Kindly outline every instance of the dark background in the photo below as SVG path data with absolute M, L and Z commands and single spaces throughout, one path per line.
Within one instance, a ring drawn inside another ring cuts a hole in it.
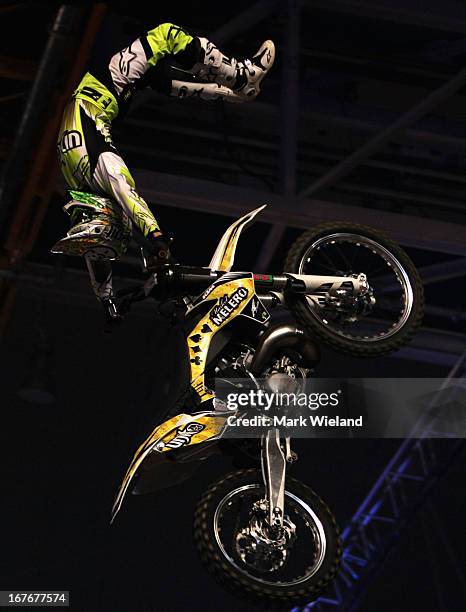
M 86 611 L 250 609 L 212 582 L 199 563 L 191 540 L 192 510 L 202 490 L 231 466 L 226 458 L 213 459 L 187 483 L 151 497 L 128 499 L 115 527 L 107 525 L 113 497 L 131 455 L 157 410 L 158 372 L 170 334 L 166 320 L 141 304 L 113 335 L 102 334 L 103 317 L 91 293 L 81 262 L 49 255 L 50 246 L 66 232 L 63 183 L 56 178 L 36 241 L 15 266 L 2 265 L 15 275 L 15 300 L 4 323 L 0 349 L 0 432 L 1 438 L 0 585 L 2 589 L 70 589 L 73 609 Z M 342 1 L 302 2 L 299 55 L 299 101 L 296 188 L 299 192 L 465 66 L 466 55 L 466 5 L 462 2 Z M 284 49 L 288 16 L 285 1 L 227 42 L 225 50 L 245 56 L 270 36 L 277 44 L 277 61 L 256 103 L 244 107 L 171 100 L 154 94 L 137 105 L 125 122 L 115 128 L 115 140 L 163 227 L 175 232 L 175 255 L 185 263 L 206 265 L 224 228 L 240 210 L 227 211 L 225 189 L 235 187 L 239 194 L 257 192 L 257 201 L 283 194 L 283 141 L 290 110 L 283 101 Z M 427 312 L 423 327 L 411 346 L 389 357 L 360 361 L 325 350 L 319 372 L 323 376 L 378 376 L 441 377 L 448 373 L 466 347 L 464 274 L 453 272 L 466 251 L 459 238 L 465 232 L 466 90 L 462 88 L 336 183 L 316 195 L 319 201 L 346 205 L 350 221 L 354 210 L 392 212 L 394 238 L 406 219 L 417 219 L 417 235 L 407 233 L 402 242 L 426 280 Z M 464 449 L 405 529 L 376 576 L 367 584 L 358 611 L 463 610 L 466 604 L 457 571 L 465 568 L 465 456 Z M 74 60 L 71 46 L 31 138 L 20 182 L 7 165 L 30 89 L 60 3 L 3 3 L 0 12 L 0 56 L 21 59 L 10 73 L 0 61 L 0 157 L 18 194 L 32 169 L 44 121 L 56 110 L 55 98 Z M 395 440 L 298 441 L 295 446 L 300 458 L 293 474 L 314 488 L 329 504 L 344 527 L 400 443 Z M 209 35 L 252 5 L 243 1 L 232 3 L 111 3 L 94 47 L 94 54 L 118 36 L 133 35 L 168 19 L 202 35 Z M 156 190 L 167 175 L 179 181 L 206 180 L 219 209 L 191 203 L 184 208 Z M 237 269 L 253 269 L 264 247 L 271 220 L 257 222 L 241 241 Z M 270 255 L 269 271 L 279 272 L 285 253 L 301 229 L 283 217 L 284 231 Z M 35 378 L 54 395 L 53 403 L 42 405 L 25 402 L 16 393 Z M 135 249 L 119 267 L 117 283 L 140 280 Z M 441 248 L 435 240 L 421 242 L 429 224 L 449 224 L 450 240 Z M 0 229 L 4 233 L 14 218 L 14 196 Z M 92 3 L 74 3 L 88 12 Z M 144 171 L 154 172 L 146 182 Z

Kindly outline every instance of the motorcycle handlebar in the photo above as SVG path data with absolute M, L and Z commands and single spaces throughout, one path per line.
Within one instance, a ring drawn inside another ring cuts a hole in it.
M 138 301 L 150 296 L 159 297 L 173 297 L 187 292 L 194 294 L 202 292 L 216 280 L 227 273 L 222 271 L 214 271 L 208 268 L 201 268 L 167 264 L 159 267 L 144 284 L 122 289 L 117 292 L 116 297 L 127 302 Z M 263 274 L 253 274 L 255 285 L 259 294 L 267 294 L 272 291 L 292 291 L 296 293 L 305 293 L 306 288 L 303 282 L 290 276 L 280 275 L 275 276 Z

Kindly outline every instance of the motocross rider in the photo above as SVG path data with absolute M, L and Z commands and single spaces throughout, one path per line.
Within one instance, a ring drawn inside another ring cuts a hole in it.
M 111 130 L 112 121 L 118 116 L 124 115 L 135 92 L 148 86 L 160 92 L 179 97 L 197 96 L 203 99 L 223 99 L 234 102 L 251 101 L 259 94 L 261 81 L 273 65 L 276 49 L 272 41 L 265 41 L 251 59 L 238 59 L 227 56 L 208 39 L 191 35 L 182 28 L 170 23 L 163 23 L 145 33 L 125 48 L 91 66 L 80 82 L 64 112 L 57 145 L 61 169 L 68 186 L 77 192 L 92 192 L 96 197 L 83 193 L 64 208 L 71 217 L 72 227 L 65 238 L 57 243 L 52 251 L 84 256 L 90 274 L 92 286 L 97 297 L 103 304 L 109 318 L 119 318 L 113 298 L 111 261 L 124 253 L 131 235 L 131 229 L 134 225 L 148 241 L 152 255 L 162 261 L 168 257 L 170 241 L 162 232 L 157 221 L 147 204 L 138 192 L 130 172 L 112 141 Z M 175 80 L 165 68 L 167 60 L 201 81 L 196 83 Z M 99 242 L 95 239 L 98 232 L 103 232 Z M 75 248 L 79 238 L 80 248 Z

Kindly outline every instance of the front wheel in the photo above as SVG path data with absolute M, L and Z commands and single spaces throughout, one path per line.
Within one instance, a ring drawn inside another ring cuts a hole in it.
M 328 507 L 312 490 L 299 481 L 287 476 L 285 491 L 285 515 L 282 528 L 273 531 L 269 528 L 265 508 L 265 491 L 261 471 L 254 469 L 235 472 L 217 481 L 204 493 L 196 508 L 194 524 L 194 536 L 202 561 L 216 580 L 237 595 L 263 607 L 290 607 L 304 605 L 317 598 L 336 575 L 342 553 L 337 524 Z
M 309 296 L 288 296 L 288 305 L 296 317 L 312 336 L 321 340 L 340 352 L 363 357 L 377 356 L 396 350 L 409 342 L 422 321 L 424 300 L 422 281 L 409 256 L 396 243 L 379 231 L 363 225 L 343 222 L 321 224 L 302 234 L 292 246 L 287 256 L 284 267 L 286 272 L 307 275 L 338 276 L 366 275 L 371 292 L 371 305 L 348 296 L 332 296 L 319 300 Z

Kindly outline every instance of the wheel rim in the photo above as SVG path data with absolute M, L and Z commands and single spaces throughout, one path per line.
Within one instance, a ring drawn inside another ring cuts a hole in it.
M 238 516 L 235 512 L 235 504 L 240 498 L 249 496 L 253 500 L 257 501 L 264 496 L 264 486 L 259 484 L 250 484 L 236 488 L 223 497 L 216 509 L 213 520 L 214 533 L 217 544 L 224 558 L 238 571 L 252 579 L 263 584 L 284 587 L 300 584 L 317 573 L 321 566 L 325 557 L 327 546 L 327 541 L 322 523 L 310 506 L 293 493 L 285 490 L 285 512 L 294 511 L 295 516 L 298 509 L 302 511 L 306 520 L 302 521 L 303 525 L 307 524 L 311 537 L 305 540 L 312 539 L 314 544 L 314 552 L 311 563 L 307 565 L 303 574 L 293 579 L 286 579 L 287 574 L 294 571 L 289 565 L 292 558 L 295 546 L 300 538 L 299 547 L 307 551 L 303 530 L 298 531 L 299 535 L 290 552 L 289 560 L 285 563 L 286 569 L 283 580 L 278 579 L 268 580 L 257 574 L 261 572 L 256 572 L 242 563 L 235 551 L 229 552 L 225 544 L 224 539 L 232 540 L 229 536 L 231 531 L 221 526 L 221 522 L 227 509 L 234 513 L 238 524 Z M 227 534 L 222 537 L 222 530 Z
M 366 273 L 369 284 L 373 287 L 376 302 L 370 316 L 359 318 L 357 324 L 365 323 L 360 334 L 351 333 L 347 328 L 356 329 L 356 323 L 341 323 L 331 318 L 332 312 L 320 309 L 310 297 L 306 297 L 309 313 L 323 325 L 337 335 L 359 342 L 369 343 L 389 338 L 397 333 L 406 323 L 413 309 L 414 297 L 409 276 L 401 262 L 388 249 L 371 238 L 347 232 L 337 232 L 317 239 L 307 248 L 299 261 L 298 274 L 329 274 L 330 269 L 336 275 L 348 275 L 360 272 Z M 362 269 L 360 265 L 362 253 L 369 261 L 368 268 L 372 267 L 378 258 L 379 264 L 372 278 L 370 269 Z M 399 308 L 398 315 L 395 321 L 390 321 L 389 313 Z M 350 259 L 348 252 L 352 248 L 356 255 Z M 358 265 L 358 270 L 352 267 Z

